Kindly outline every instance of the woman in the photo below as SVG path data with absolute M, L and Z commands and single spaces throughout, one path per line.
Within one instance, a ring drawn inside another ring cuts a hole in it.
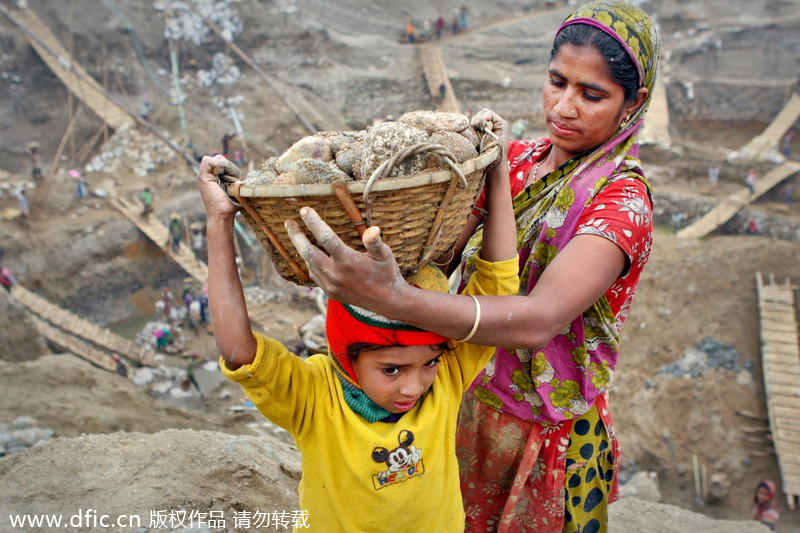
M 507 159 L 490 172 L 507 174 L 513 188 L 521 282 L 518 296 L 479 297 L 477 306 L 461 295 L 421 294 L 401 281 L 391 251 L 376 239 L 366 241 L 367 254 L 360 254 L 343 245 L 312 211 L 303 218 L 329 255 L 314 247 L 293 227 L 289 227 L 296 247 L 308 264 L 314 280 L 331 296 L 452 338 L 470 337 L 473 343 L 503 347 L 465 396 L 457 441 L 468 531 L 598 532 L 607 530 L 607 505 L 615 496 L 617 452 L 605 395 L 612 379 L 619 350 L 619 330 L 626 317 L 650 249 L 652 228 L 650 189 L 641 170 L 636 139 L 653 89 L 659 52 L 659 38 L 652 20 L 641 10 L 621 1 L 592 2 L 570 15 L 556 34 L 543 93 L 543 105 L 549 140 L 510 143 Z M 474 251 L 482 240 L 480 201 L 460 240 L 463 279 L 473 275 Z M 485 109 L 473 118 L 474 125 L 490 122 L 506 138 L 507 122 Z

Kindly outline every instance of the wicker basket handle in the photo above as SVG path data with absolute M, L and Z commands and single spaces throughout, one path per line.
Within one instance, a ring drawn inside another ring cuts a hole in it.
M 373 226 L 372 221 L 371 208 L 373 199 L 369 197 L 372 186 L 376 179 L 388 177 L 394 169 L 395 166 L 407 158 L 425 152 L 433 152 L 442 157 L 453 172 L 451 184 L 458 183 L 457 178 L 465 188 L 468 186 L 467 180 L 458 166 L 454 155 L 446 148 L 440 144 L 420 143 L 408 147 L 399 151 L 385 161 L 372 173 L 365 186 L 363 194 L 363 199 L 366 206 L 366 215 L 368 226 Z
M 443 222 L 445 208 L 448 206 L 455 192 L 457 182 L 454 177 L 439 206 L 427 240 L 422 249 L 422 253 L 415 269 L 420 269 L 431 260 L 444 227 Z M 488 123 L 484 130 L 484 134 L 480 140 L 480 145 L 479 149 L 481 154 L 491 149 L 500 145 L 500 140 L 492 130 L 492 124 Z M 466 180 L 458 168 L 461 177 L 466 185 Z M 489 166 L 497 166 L 499 159 Z
M 232 162 L 226 162 L 226 166 L 218 177 L 219 186 L 225 190 L 229 200 L 234 205 L 244 210 L 257 222 L 257 226 L 263 229 L 271 243 L 281 256 L 285 259 L 296 276 L 303 281 L 311 281 L 310 276 L 298 265 L 296 261 L 288 252 L 271 229 L 259 214 L 249 204 L 239 193 L 242 182 L 238 179 L 239 175 L 239 169 Z M 232 188 L 231 194 L 227 194 L 226 184 L 232 184 Z

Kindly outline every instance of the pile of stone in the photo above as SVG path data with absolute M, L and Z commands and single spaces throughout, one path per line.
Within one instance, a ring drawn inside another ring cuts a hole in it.
M 683 358 L 676 362 L 660 367 L 656 373 L 666 373 L 678 378 L 690 378 L 694 379 L 704 375 L 711 371 L 732 371 L 738 373 L 744 371 L 750 371 L 752 367 L 752 361 L 745 361 L 743 365 L 740 364 L 740 355 L 734 346 L 723 344 L 710 336 L 704 338 L 694 346 L 687 349 Z
M 188 41 L 198 46 L 211 40 L 211 31 L 204 19 L 210 20 L 219 27 L 223 38 L 230 43 L 243 31 L 243 22 L 237 9 L 231 6 L 231 0 L 218 0 L 211 2 L 177 1 L 154 0 L 153 5 L 154 9 L 165 12 L 164 23 L 164 35 L 167 39 Z
M 119 129 L 104 145 L 102 152 L 94 157 L 85 167 L 86 173 L 104 172 L 111 174 L 117 173 L 123 169 L 132 170 L 137 176 L 146 177 L 150 171 L 155 170 L 158 166 L 173 161 L 176 155 L 174 151 L 154 136 L 144 133 L 133 127 Z
M 162 362 L 152 367 L 140 367 L 135 370 L 132 380 L 135 384 L 148 390 L 151 395 L 173 404 L 172 400 L 180 400 L 188 398 L 195 399 L 199 397 L 199 393 L 191 384 L 188 377 L 187 367 L 168 364 L 162 357 Z M 195 370 L 195 378 L 204 394 L 209 395 L 220 389 L 226 381 L 220 371 L 216 360 L 200 362 Z M 229 392 L 223 391 L 220 396 L 221 399 L 231 396 Z
M 382 163 L 402 150 L 420 144 L 441 145 L 453 155 L 456 163 L 461 163 L 478 156 L 480 141 L 478 132 L 470 126 L 468 118 L 462 114 L 427 111 L 413 111 L 405 114 L 396 121 L 382 122 L 359 131 L 325 131 L 299 140 L 282 155 L 268 159 L 260 169 L 250 173 L 244 181 L 248 184 L 285 185 L 328 183 L 339 181 L 367 180 Z M 395 166 L 389 177 L 413 175 L 428 170 L 447 168 L 447 163 L 435 152 L 422 152 L 410 156 Z
M 38 443 L 55 437 L 55 432 L 49 428 L 40 428 L 35 425 L 35 421 L 31 417 L 21 416 L 13 421 L 10 426 L 0 422 L 0 457 L 19 452 L 31 447 Z
M 214 85 L 232 85 L 238 81 L 241 77 L 241 72 L 234 60 L 221 52 L 216 52 L 213 57 L 210 69 L 200 69 L 197 73 L 197 82 L 202 87 L 210 87 Z

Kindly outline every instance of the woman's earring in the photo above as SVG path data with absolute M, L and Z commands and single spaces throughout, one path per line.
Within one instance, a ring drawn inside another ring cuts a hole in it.
M 627 127 L 629 119 L 630 119 L 630 115 L 629 115 L 627 116 L 626 116 L 620 124 L 619 130 L 623 130 Z

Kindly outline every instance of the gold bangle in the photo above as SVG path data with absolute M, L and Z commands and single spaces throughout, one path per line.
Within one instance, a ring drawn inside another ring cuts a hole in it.
M 465 338 L 455 341 L 461 343 L 465 343 L 469 341 L 473 336 L 476 332 L 480 323 L 481 313 L 481 308 L 480 304 L 478 300 L 475 295 L 470 295 L 474 301 L 476 305 L 476 314 L 473 326 L 471 330 Z

